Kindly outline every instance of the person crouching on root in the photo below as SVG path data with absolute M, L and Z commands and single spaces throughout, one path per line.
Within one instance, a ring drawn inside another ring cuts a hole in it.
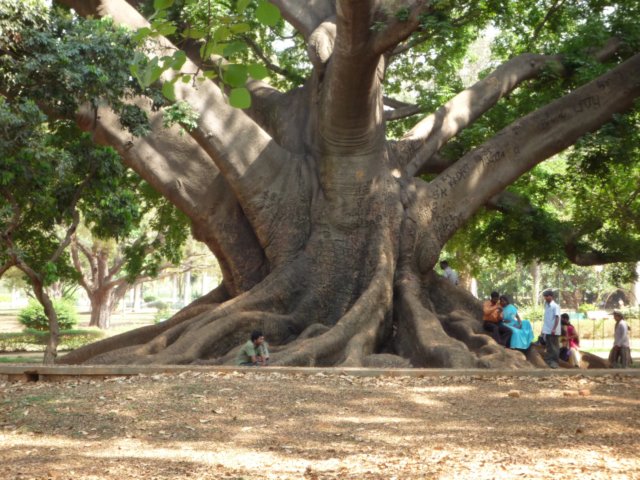
M 499 344 L 509 348 L 512 332 L 502 321 L 502 308 L 499 300 L 500 296 L 498 292 L 495 291 L 491 293 L 490 298 L 483 303 L 483 329 Z
M 573 368 L 579 368 L 581 359 L 579 348 L 579 336 L 576 329 L 571 323 L 569 314 L 565 313 L 561 313 L 561 330 L 562 334 L 561 339 L 563 345 L 560 350 L 560 358 L 564 361 L 568 362 Z
M 242 366 L 267 366 L 269 361 L 269 356 L 268 345 L 265 340 L 263 333 L 259 330 L 254 330 L 251 334 L 250 340 L 247 341 L 242 347 L 238 353 L 236 364 Z

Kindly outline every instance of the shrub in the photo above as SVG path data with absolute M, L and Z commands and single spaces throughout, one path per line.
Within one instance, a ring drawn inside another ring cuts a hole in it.
M 588 311 L 595 311 L 600 309 L 595 305 L 593 304 L 584 303 L 586 304 L 580 304 L 578 308 L 577 311 L 586 315 Z
M 542 322 L 544 318 L 544 307 L 540 306 L 533 306 L 525 308 L 520 310 L 519 314 L 522 319 L 528 319 L 531 323 L 538 322 Z
M 153 302 L 157 300 L 158 299 L 157 296 L 153 295 L 145 295 L 143 298 L 144 302 L 147 303 Z
M 41 331 L 48 331 L 49 327 L 49 322 L 44 312 L 44 309 L 41 304 L 33 300 L 30 300 L 28 306 L 21 310 L 18 315 L 19 322 L 29 329 Z M 78 315 L 75 307 L 71 302 L 63 300 L 54 300 L 53 305 L 58 317 L 58 322 L 60 330 L 68 330 L 73 328 L 78 322 Z
M 157 311 L 154 316 L 154 323 L 159 323 L 171 317 L 173 313 L 173 312 L 169 305 L 165 304 L 160 305 L 162 306 L 157 307 Z

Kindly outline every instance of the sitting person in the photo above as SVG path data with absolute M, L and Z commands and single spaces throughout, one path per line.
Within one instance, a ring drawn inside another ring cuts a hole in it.
M 510 300 L 506 294 L 499 297 L 499 298 L 502 309 L 502 321 L 505 326 L 510 329 L 511 333 L 509 348 L 527 351 L 533 340 L 533 332 L 531 324 L 528 320 L 521 320 L 516 307 Z
M 560 350 L 560 358 L 564 361 L 568 362 L 571 366 L 576 368 L 580 366 L 579 339 L 578 333 L 574 326 L 570 323 L 570 319 L 568 313 L 563 313 L 561 316 L 562 336 L 561 340 L 562 346 Z
M 247 366 L 268 366 L 269 356 L 268 345 L 265 340 L 263 334 L 260 330 L 256 330 L 251 333 L 250 341 L 249 339 L 242 347 L 238 353 L 236 360 L 236 365 Z
M 497 343 L 503 346 L 509 346 L 510 340 L 512 334 L 510 329 L 502 323 L 502 308 L 499 302 L 499 293 L 495 291 L 491 293 L 491 298 L 483 303 L 483 329 L 488 332 Z

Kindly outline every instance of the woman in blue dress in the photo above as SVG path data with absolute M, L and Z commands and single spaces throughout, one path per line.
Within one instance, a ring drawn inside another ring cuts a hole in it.
M 533 341 L 533 332 L 531 324 L 528 320 L 521 320 L 518 314 L 517 309 L 506 295 L 502 295 L 500 298 L 500 303 L 502 307 L 502 321 L 504 325 L 511 329 L 512 333 L 509 348 L 521 350 L 527 350 Z

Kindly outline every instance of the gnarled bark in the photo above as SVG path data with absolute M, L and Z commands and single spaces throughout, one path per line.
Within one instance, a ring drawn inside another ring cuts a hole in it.
M 479 301 L 432 273 L 445 242 L 473 214 L 529 169 L 608 121 L 613 114 L 629 108 L 640 94 L 640 55 L 636 55 L 594 81 L 513 123 L 492 139 L 452 163 L 435 162 L 439 148 L 512 89 L 541 70 L 552 57 L 523 54 L 428 117 L 396 145 L 386 140 L 382 90 L 387 54 L 419 27 L 419 17 L 430 10 L 432 1 L 407 1 L 407 19 L 389 19 L 379 1 L 276 1 L 288 21 L 309 41 L 313 73 L 305 86 L 289 93 L 265 92 L 260 105 L 248 114 L 229 107 L 219 86 L 204 78 L 195 86 L 181 83 L 175 94 L 200 114 L 197 128 L 181 139 L 176 129 L 162 130 L 160 113 L 152 115 L 154 133 L 134 140 L 122 133 L 113 114 L 102 108 L 96 121 L 84 122 L 98 141 L 115 146 L 126 162 L 190 217 L 197 237 L 206 242 L 222 264 L 225 281 L 219 293 L 190 305 L 168 321 L 85 347 L 61 359 L 68 363 L 233 363 L 236 350 L 256 327 L 263 330 L 272 346 L 273 365 L 380 365 L 482 368 L 531 368 L 539 359 L 503 348 L 482 332 Z M 93 13 L 119 12 L 113 17 L 121 24 L 136 26 L 146 23 L 135 11 L 122 15 L 124 0 L 93 0 Z M 412 177 L 428 167 L 439 173 L 430 183 Z M 162 37 L 151 46 L 160 54 L 173 46 Z M 63 0 L 83 13 L 86 6 L 78 0 Z M 386 20 L 386 28 L 375 32 L 371 23 Z M 170 71 L 159 81 L 171 81 Z

